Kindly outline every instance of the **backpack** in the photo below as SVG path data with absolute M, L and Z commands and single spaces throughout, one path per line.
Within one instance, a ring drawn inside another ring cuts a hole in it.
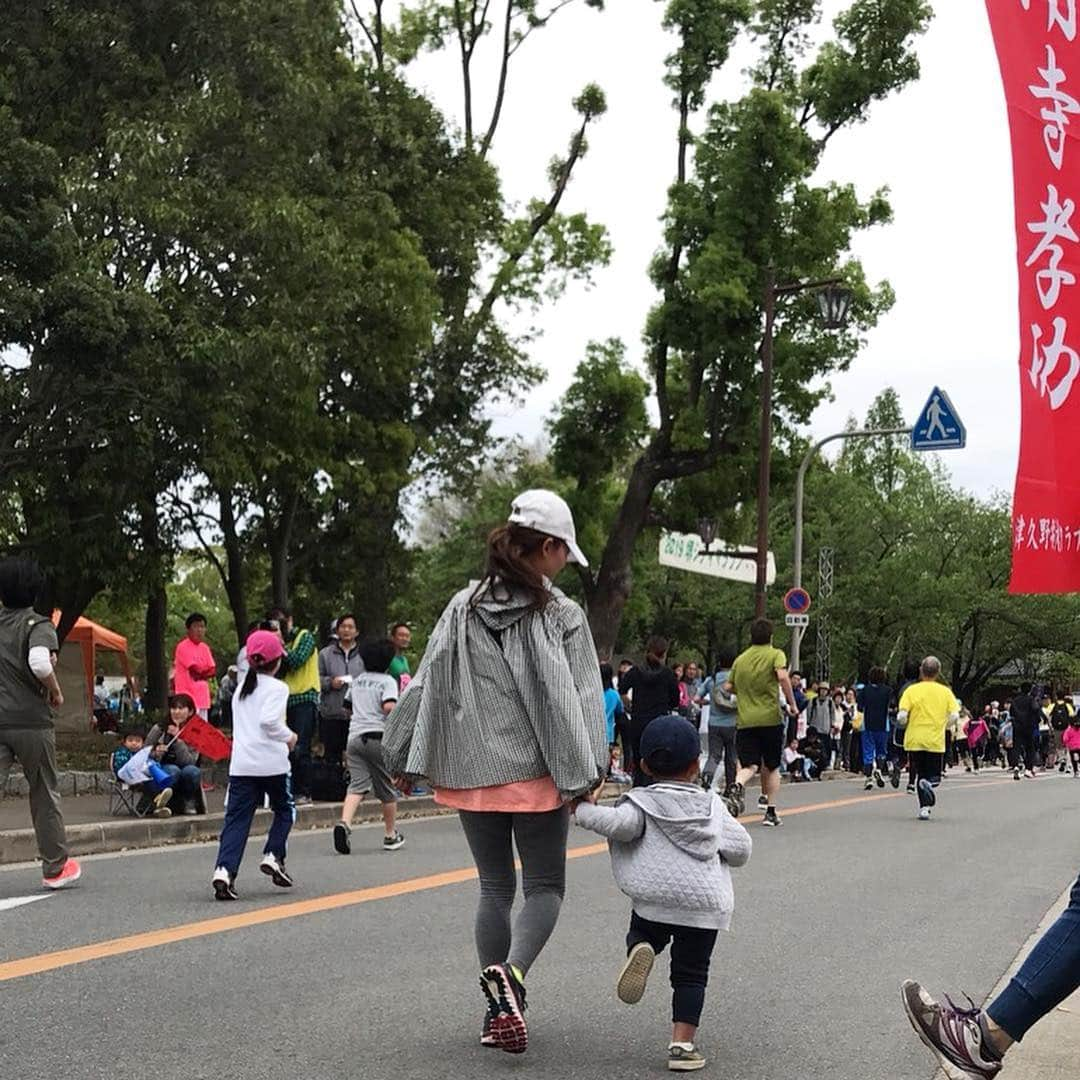
M 1050 718 L 1051 728 L 1057 732 L 1063 732 L 1069 725 L 1071 719 L 1067 705 L 1063 702 L 1059 702 L 1054 705 Z
M 710 697 L 711 707 L 727 713 L 736 712 L 736 700 L 733 694 L 724 689 L 724 683 L 728 680 L 719 678 L 721 673 L 717 672 L 714 676 Z

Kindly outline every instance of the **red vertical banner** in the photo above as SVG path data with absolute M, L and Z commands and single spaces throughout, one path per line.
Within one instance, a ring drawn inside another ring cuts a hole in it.
M 1080 52 L 1076 0 L 986 0 L 1004 85 L 1012 140 L 1019 279 L 1021 423 L 1020 451 L 1013 504 L 1011 593 L 1054 593 L 1080 591 L 1080 220 L 1076 200 L 1080 198 Z

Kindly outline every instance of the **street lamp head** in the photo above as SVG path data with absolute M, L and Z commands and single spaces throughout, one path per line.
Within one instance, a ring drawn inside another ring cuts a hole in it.
M 853 295 L 851 290 L 841 285 L 834 284 L 825 287 L 818 292 L 818 301 L 824 327 L 831 330 L 843 329 L 846 325 Z
M 716 522 L 710 518 L 701 518 L 698 523 L 698 533 L 706 549 L 708 549 L 716 538 L 717 532 Z

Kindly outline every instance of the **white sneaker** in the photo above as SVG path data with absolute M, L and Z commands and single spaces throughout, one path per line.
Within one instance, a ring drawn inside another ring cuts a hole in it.
M 286 890 L 293 887 L 293 879 L 289 877 L 284 863 L 278 862 L 278 856 L 271 854 L 265 854 L 258 868 L 275 884 Z
M 271 877 L 274 884 L 283 887 L 293 887 L 293 880 L 285 869 L 284 863 L 279 861 L 273 853 L 267 853 L 263 858 L 260 865 L 260 871 Z
M 918 812 L 918 819 L 923 821 L 930 820 L 931 814 L 931 807 L 921 807 Z
M 226 901 L 238 899 L 230 874 L 226 868 L 220 866 L 215 869 L 212 880 L 216 900 Z

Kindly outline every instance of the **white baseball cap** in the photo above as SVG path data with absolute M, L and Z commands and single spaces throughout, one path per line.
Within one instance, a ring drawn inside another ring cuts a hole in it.
M 571 511 L 567 503 L 554 492 L 543 489 L 531 489 L 520 494 L 513 500 L 509 522 L 540 532 L 565 542 L 569 550 L 569 561 L 587 568 L 588 562 L 576 542 L 576 532 Z

